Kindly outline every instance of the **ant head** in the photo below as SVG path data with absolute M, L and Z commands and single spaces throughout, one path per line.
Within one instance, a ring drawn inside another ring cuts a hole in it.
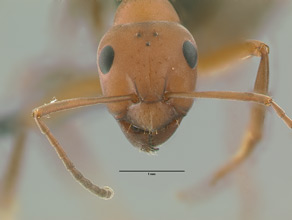
M 186 114 L 193 102 L 191 99 L 172 99 L 166 100 L 164 95 L 168 92 L 192 92 L 195 88 L 197 72 L 196 70 L 197 60 L 197 53 L 196 44 L 191 34 L 182 26 L 178 22 L 160 21 L 146 21 L 148 22 L 121 24 L 113 26 L 106 34 L 101 41 L 98 50 L 98 56 L 97 60 L 100 79 L 104 96 L 115 96 L 135 94 L 139 102 L 135 103 L 129 101 L 107 104 L 108 109 L 112 113 L 119 123 L 126 136 L 132 144 L 147 152 L 157 150 L 155 146 L 159 145 L 166 141 L 175 131 L 182 119 Z M 140 0 L 134 1 L 130 0 L 130 2 L 145 2 Z

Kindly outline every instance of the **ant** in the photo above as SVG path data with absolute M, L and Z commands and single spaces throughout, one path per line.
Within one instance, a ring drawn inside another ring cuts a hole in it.
M 162 144 L 175 132 L 183 118 L 191 107 L 195 98 L 210 98 L 254 102 L 249 127 L 246 132 L 243 143 L 238 151 L 229 162 L 214 174 L 211 183 L 213 184 L 230 172 L 249 156 L 261 138 L 266 107 L 271 106 L 282 120 L 292 129 L 292 121 L 268 94 L 269 72 L 269 47 L 261 41 L 250 40 L 231 45 L 209 56 L 203 57 L 198 60 L 198 52 L 196 42 L 188 30 L 180 24 L 180 20 L 169 0 L 123 0 L 117 10 L 113 25 L 104 36 L 100 42 L 97 52 L 97 66 L 103 95 L 98 97 L 69 99 L 61 101 L 54 101 L 34 109 L 32 114 L 36 123 L 43 134 L 47 137 L 68 170 L 78 182 L 91 192 L 104 199 L 109 199 L 113 197 L 114 193 L 110 187 L 99 187 L 86 178 L 78 171 L 61 146 L 41 118 L 52 113 L 81 107 L 105 103 L 109 111 L 117 121 L 125 135 L 133 145 L 143 151 L 150 153 L 158 151 L 158 145 Z M 231 63 L 254 56 L 261 57 L 253 92 L 215 91 L 195 92 L 197 71 L 219 66 L 226 67 Z

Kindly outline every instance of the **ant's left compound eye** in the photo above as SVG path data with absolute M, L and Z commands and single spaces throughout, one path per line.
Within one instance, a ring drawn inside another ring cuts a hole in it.
M 184 56 L 188 64 L 192 69 L 196 67 L 197 63 L 197 51 L 193 44 L 189 41 L 185 41 L 183 45 L 183 48 L 182 48 Z
M 113 63 L 114 57 L 114 51 L 112 47 L 108 45 L 109 46 L 104 47 L 101 52 L 99 57 L 99 61 L 98 61 L 101 72 L 104 74 L 108 73 Z

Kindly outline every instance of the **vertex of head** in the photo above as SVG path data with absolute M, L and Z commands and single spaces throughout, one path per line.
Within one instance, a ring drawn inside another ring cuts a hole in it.
M 154 21 L 163 21 L 176 22 L 180 22 L 179 18 L 175 10 L 171 4 L 168 0 L 123 0 L 118 9 L 117 10 L 116 15 L 114 21 L 114 25 L 117 25 L 131 23 L 136 23 Z

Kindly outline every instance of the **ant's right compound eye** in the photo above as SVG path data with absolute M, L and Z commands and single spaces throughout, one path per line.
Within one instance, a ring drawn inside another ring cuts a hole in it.
M 112 47 L 108 45 L 109 46 L 104 47 L 101 52 L 100 54 L 98 63 L 101 71 L 103 74 L 107 74 L 112 66 L 114 58 L 114 51 Z
M 192 67 L 192 69 L 196 67 L 197 63 L 197 58 L 198 60 L 197 54 L 197 50 L 193 44 L 189 41 L 185 41 L 183 45 L 183 48 L 182 48 L 185 59 L 188 64 L 191 69 Z

